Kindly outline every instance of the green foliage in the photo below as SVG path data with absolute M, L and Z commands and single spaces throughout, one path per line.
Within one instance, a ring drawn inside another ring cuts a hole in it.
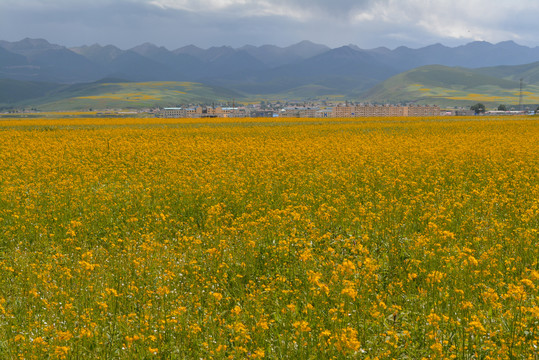
M 471 106 L 470 109 L 471 110 L 475 111 L 476 114 L 483 113 L 484 113 L 486 109 L 484 104 L 480 103 L 478 103 Z

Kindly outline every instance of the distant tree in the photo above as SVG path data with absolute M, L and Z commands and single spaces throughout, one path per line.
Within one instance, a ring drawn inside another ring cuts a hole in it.
M 498 110 L 501 111 L 507 111 L 507 109 L 506 105 L 502 104 L 498 106 Z
M 476 104 L 471 106 L 470 109 L 471 110 L 472 110 L 476 113 L 474 114 L 484 113 L 486 109 L 484 104 L 480 103 L 478 103 Z

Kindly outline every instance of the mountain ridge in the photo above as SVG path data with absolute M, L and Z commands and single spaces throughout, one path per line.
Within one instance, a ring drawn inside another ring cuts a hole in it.
M 267 96 L 279 94 L 291 94 L 304 98 L 314 98 L 328 96 L 339 96 L 345 98 L 359 98 L 364 93 L 394 76 L 423 66 L 436 65 L 473 69 L 479 71 L 472 76 L 479 81 L 479 74 L 513 81 L 520 76 L 539 80 L 539 70 L 525 66 L 539 61 L 539 47 L 526 47 L 510 41 L 493 44 L 486 42 L 474 42 L 455 47 L 449 47 L 439 43 L 415 49 L 403 46 L 392 49 L 383 47 L 364 49 L 352 44 L 333 48 L 307 41 L 284 47 L 272 45 L 247 45 L 237 48 L 226 46 L 216 46 L 205 49 L 193 45 L 189 45 L 173 50 L 150 43 L 144 43 L 129 49 L 121 49 L 113 45 L 103 45 L 96 44 L 69 48 L 51 43 L 44 39 L 25 39 L 16 42 L 0 41 L 0 78 L 31 82 L 70 84 L 94 82 L 104 78 L 119 78 L 134 82 L 167 81 L 188 81 L 229 89 L 245 96 Z

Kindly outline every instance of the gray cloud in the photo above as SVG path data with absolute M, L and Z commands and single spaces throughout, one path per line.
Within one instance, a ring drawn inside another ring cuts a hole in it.
M 310 19 L 324 17 L 341 18 L 347 18 L 355 11 L 359 9 L 364 9 L 376 2 L 375 0 L 335 0 L 331 1 L 323 0 L 148 0 L 150 4 L 168 9 L 177 9 L 194 12 L 202 12 L 212 14 L 225 14 L 240 17 L 249 17 L 274 16 L 287 17 L 304 21 Z
M 95 43 L 112 44 L 126 48 L 148 41 L 174 49 L 191 43 L 204 47 L 219 45 L 241 46 L 247 43 L 257 45 L 271 43 L 283 46 L 307 39 L 334 47 L 351 43 L 364 47 L 386 46 L 391 47 L 402 45 L 417 47 L 439 42 L 449 45 L 456 45 L 475 40 L 498 41 L 513 40 L 526 45 L 538 45 L 535 35 L 539 29 L 536 19 L 539 3 L 535 0 L 436 0 L 173 0 L 47 0 L 0 0 L 0 37 L 12 41 L 27 37 L 39 37 L 70 46 Z

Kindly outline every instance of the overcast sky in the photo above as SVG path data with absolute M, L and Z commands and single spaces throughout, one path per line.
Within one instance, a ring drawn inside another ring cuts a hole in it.
M 90 45 L 96 43 L 103 45 L 112 44 L 125 49 L 147 42 L 164 46 L 171 50 L 191 44 L 204 48 L 225 45 L 237 47 L 247 44 L 257 45 L 270 44 L 288 46 L 304 39 L 334 47 L 351 44 L 366 48 L 385 46 L 391 48 L 404 45 L 415 48 L 436 43 L 453 46 L 479 40 L 495 43 L 507 40 L 534 47 L 539 45 L 539 1 L 535 0 L 0 0 L 0 40 L 17 41 L 26 37 L 46 39 L 51 42 L 67 46 Z

